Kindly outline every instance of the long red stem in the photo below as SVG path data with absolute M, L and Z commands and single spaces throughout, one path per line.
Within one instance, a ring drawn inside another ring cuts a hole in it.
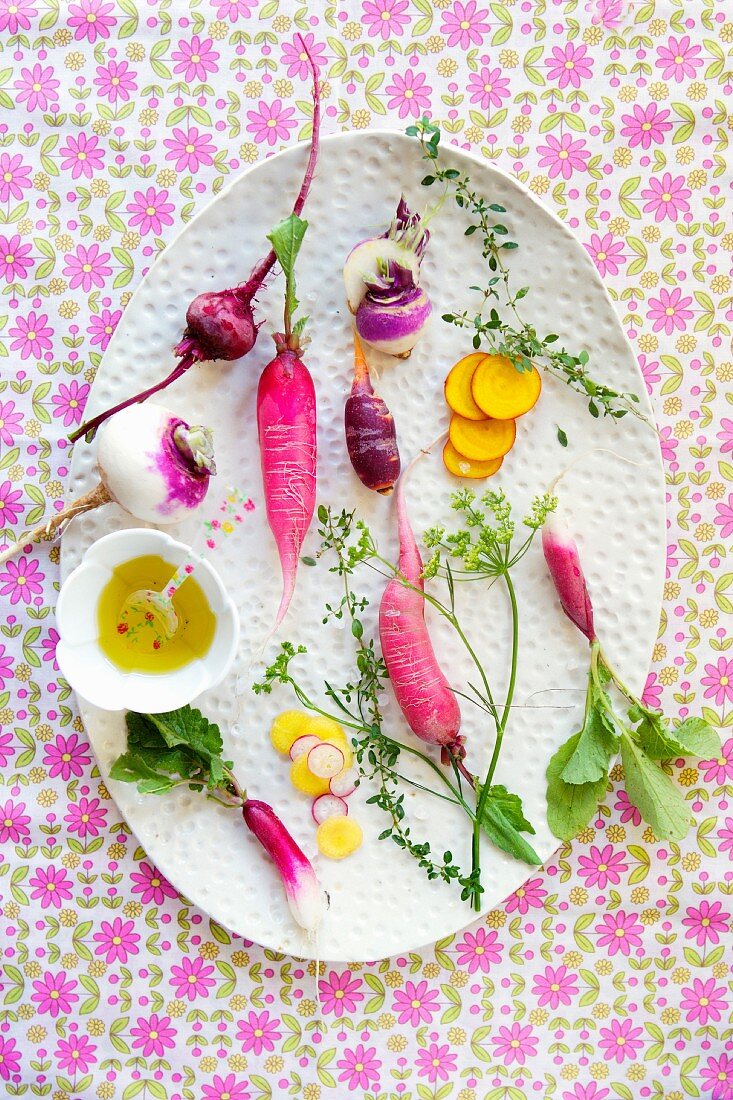
M 141 403 L 166 387 L 182 375 L 197 361 L 195 356 L 190 353 L 181 358 L 175 367 L 166 378 L 145 390 L 121 402 L 86 422 L 68 436 L 72 443 L 81 437 L 89 435 L 89 442 L 100 426 L 113 415 L 136 403 Z
M 319 149 L 321 110 L 320 90 L 317 66 L 302 36 L 298 33 L 296 37 L 308 59 L 313 79 L 313 101 L 314 105 L 310 154 L 300 190 L 293 206 L 293 212 L 297 217 L 302 213 L 314 178 Z M 276 254 L 273 249 L 257 264 L 246 283 L 241 287 L 242 293 L 253 294 L 262 286 L 276 262 Z
M 192 365 L 200 360 L 200 356 L 187 346 L 186 337 L 177 347 L 181 353 L 179 361 L 170 373 L 162 381 L 116 405 L 84 423 L 67 437 L 73 443 L 84 436 L 90 442 L 101 425 L 114 414 L 133 404 L 142 402 L 165 388 L 184 374 Z M 310 67 L 313 79 L 313 100 L 314 104 L 311 147 L 304 177 L 292 210 L 298 217 L 302 212 L 314 178 L 319 149 L 321 113 L 320 88 L 318 70 L 312 55 L 302 37 L 297 35 Z M 233 289 L 233 293 L 249 303 L 261 288 L 276 262 L 276 254 L 272 249 L 256 266 L 246 282 Z

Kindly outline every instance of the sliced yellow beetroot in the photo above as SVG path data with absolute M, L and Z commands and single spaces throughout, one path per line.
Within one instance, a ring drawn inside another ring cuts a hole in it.
M 358 770 L 353 767 L 344 770 L 331 778 L 329 784 L 331 794 L 343 799 L 349 796 L 356 788 L 358 777 Z
M 344 817 L 348 815 L 348 805 L 344 799 L 331 794 L 325 794 L 318 797 L 313 801 L 312 808 L 312 816 L 316 824 L 320 825 L 326 820 L 332 817 Z
M 292 744 L 289 753 L 291 760 L 295 760 L 304 755 L 307 755 L 314 746 L 320 743 L 319 737 L 311 734 L 306 734 L 298 737 Z
M 326 741 L 321 741 L 310 749 L 307 756 L 308 768 L 314 776 L 324 779 L 329 779 L 343 771 L 345 763 L 345 754 L 338 746 Z
M 335 860 L 343 859 L 358 849 L 361 845 L 363 838 L 361 827 L 351 817 L 329 817 L 318 827 L 316 838 L 318 848 L 322 855 Z

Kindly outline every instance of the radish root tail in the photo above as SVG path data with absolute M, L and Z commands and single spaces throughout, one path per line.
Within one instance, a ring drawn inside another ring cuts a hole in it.
M 24 533 L 17 541 L 6 548 L 0 555 L 0 565 L 10 559 L 26 545 L 46 540 L 52 541 L 75 517 L 112 501 L 112 498 L 104 484 L 100 482 L 97 486 L 69 505 L 62 511 L 52 516 L 31 530 Z

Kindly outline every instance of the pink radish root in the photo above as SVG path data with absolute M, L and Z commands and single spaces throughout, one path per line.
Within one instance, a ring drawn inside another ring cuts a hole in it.
M 461 714 L 456 697 L 437 660 L 425 620 L 423 564 L 409 520 L 405 498 L 405 484 L 410 471 L 422 452 L 409 465 L 399 479 L 395 493 L 399 539 L 399 571 L 406 584 L 398 577 L 393 578 L 386 587 L 380 604 L 379 625 L 382 653 L 397 702 L 412 732 L 423 741 L 442 747 L 445 755 L 460 760 L 466 754 L 460 734 Z

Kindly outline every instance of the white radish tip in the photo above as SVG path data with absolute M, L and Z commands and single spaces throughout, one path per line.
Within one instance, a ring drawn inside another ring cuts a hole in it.
M 289 752 L 290 759 L 294 761 L 301 756 L 310 752 L 314 747 L 320 743 L 320 739 L 314 735 L 310 734 L 298 737 L 291 746 Z
M 308 751 L 307 763 L 308 768 L 314 776 L 324 779 L 329 779 L 342 771 L 345 763 L 345 756 L 343 752 L 338 746 L 325 742 L 320 742 Z
M 312 816 L 316 824 L 320 825 L 324 821 L 331 817 L 344 816 L 348 816 L 349 811 L 348 806 L 344 799 L 331 794 L 323 794 L 314 800 L 312 806 Z
M 357 769 L 352 767 L 341 772 L 330 779 L 329 786 L 331 794 L 341 798 L 345 798 L 352 794 L 356 788 L 358 773 Z

